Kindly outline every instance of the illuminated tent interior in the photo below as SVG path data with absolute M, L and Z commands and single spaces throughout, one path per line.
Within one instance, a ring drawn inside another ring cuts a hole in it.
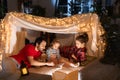
M 54 33 L 65 35 L 68 34 L 68 35 L 71 34 L 79 35 L 79 33 L 83 32 L 87 32 L 89 39 L 87 46 L 88 52 L 87 52 L 89 56 L 94 56 L 99 58 L 103 56 L 106 44 L 103 39 L 102 36 L 105 32 L 101 24 L 97 15 L 93 13 L 84 14 L 80 15 L 79 14 L 64 18 L 48 18 L 35 16 L 27 14 L 14 12 L 9 12 L 1 22 L 0 27 L 0 48 L 1 60 L 5 57 L 13 54 L 20 50 L 25 44 L 26 30 L 43 31 L 43 32 Z

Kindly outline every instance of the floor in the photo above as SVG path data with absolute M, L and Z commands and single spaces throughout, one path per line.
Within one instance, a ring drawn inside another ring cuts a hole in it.
M 23 76 L 18 80 L 52 80 L 52 77 L 50 75 L 46 75 L 40 74 L 30 73 L 29 75 Z
M 54 71 L 59 70 L 59 68 L 49 67 L 45 66 L 47 67 L 39 67 L 31 68 L 29 69 L 30 73 L 30 74 L 26 76 L 22 76 L 19 80 L 52 80 L 52 76 L 51 76 L 53 72 L 56 72 Z M 80 69 L 87 65 L 96 59 L 97 58 L 93 57 L 87 56 L 87 61 L 83 62 L 81 67 L 77 68 Z M 69 68 L 63 68 L 67 70 L 66 71 L 68 70 L 69 71 L 73 69 L 71 68 L 67 67 Z M 75 70 L 75 69 L 74 68 L 74 70 Z
M 79 73 L 79 77 L 78 75 L 79 79 L 77 80 L 120 80 L 120 67 L 118 65 L 114 65 L 106 64 L 101 63 L 99 59 L 97 59 L 93 61 L 85 67 L 80 70 Z M 25 76 L 20 79 L 21 80 L 52 80 L 52 77 L 50 75 L 46 75 L 34 73 L 30 74 L 29 76 Z M 35 69 L 38 70 L 40 69 Z
M 104 64 L 99 61 L 100 60 L 95 60 L 95 61 L 91 63 L 84 68 L 80 71 L 80 76 L 79 80 L 120 80 L 120 67 L 118 65 L 114 65 Z

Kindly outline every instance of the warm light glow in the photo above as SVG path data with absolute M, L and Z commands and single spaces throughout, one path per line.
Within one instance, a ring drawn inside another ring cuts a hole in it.
M 95 52 L 97 53 L 95 54 L 99 54 L 101 53 L 96 51 L 104 51 L 106 45 L 104 41 L 102 43 L 100 37 L 100 36 L 104 34 L 105 32 L 99 21 L 98 16 L 95 14 L 91 14 L 93 13 L 78 15 L 79 14 L 70 17 L 62 18 L 47 18 L 35 16 L 27 14 L 21 13 L 12 12 L 8 14 L 4 19 L 4 20 L 1 21 L 0 28 L 0 43 L 1 41 L 0 46 L 0 53 L 4 53 L 9 52 L 10 48 L 10 39 L 12 35 L 11 32 L 12 32 L 11 27 L 14 23 L 14 25 L 18 25 L 19 26 L 14 26 L 17 27 L 22 27 L 26 28 L 28 24 L 27 24 L 20 26 L 18 24 L 23 23 L 21 22 L 13 20 L 16 19 L 16 18 L 24 22 L 25 22 L 25 21 L 30 23 L 33 24 L 37 25 L 37 27 L 41 27 L 47 29 L 44 31 L 49 32 L 50 28 L 52 30 L 64 30 L 69 33 L 70 32 L 69 28 L 73 29 L 71 30 L 77 33 L 82 32 L 88 32 L 86 33 L 90 32 L 92 33 L 89 37 L 91 41 L 91 45 L 89 46 L 91 50 L 91 47 L 92 43 L 93 45 L 94 50 L 96 48 Z M 33 29 L 32 27 L 31 29 Z M 49 30 L 47 30 L 48 28 Z M 56 31 L 55 33 L 57 33 Z M 101 50 L 98 50 L 99 49 Z

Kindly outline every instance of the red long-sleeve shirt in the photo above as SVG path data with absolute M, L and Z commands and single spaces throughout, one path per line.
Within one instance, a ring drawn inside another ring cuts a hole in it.
M 85 61 L 86 59 L 86 50 L 87 52 L 86 47 L 82 48 L 73 47 L 70 49 L 70 53 L 73 54 L 74 54 L 78 61 Z

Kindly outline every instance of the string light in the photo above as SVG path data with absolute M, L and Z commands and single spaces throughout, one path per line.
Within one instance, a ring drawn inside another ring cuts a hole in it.
M 8 50 L 9 50 L 10 42 L 11 31 L 10 27 L 12 23 L 9 23 L 9 20 L 13 21 L 12 22 L 17 24 L 16 21 L 12 20 L 12 16 L 14 16 L 18 18 L 29 22 L 32 23 L 42 26 L 46 27 L 47 28 L 53 28 L 54 25 L 54 29 L 60 29 L 64 28 L 62 29 L 70 28 L 70 27 L 75 25 L 76 28 L 75 28 L 77 32 L 89 32 L 91 31 L 92 33 L 92 27 L 97 27 L 95 26 L 99 27 L 97 29 L 96 35 L 97 33 L 97 37 L 93 36 L 89 38 L 95 37 L 97 40 L 95 44 L 97 45 L 97 50 L 100 46 L 102 48 L 100 48 L 101 50 L 99 51 L 104 51 L 106 43 L 105 45 L 105 42 L 100 39 L 99 40 L 101 41 L 98 41 L 99 36 L 103 35 L 105 32 L 100 23 L 99 22 L 98 16 L 95 14 L 91 14 L 93 13 L 78 15 L 79 14 L 70 17 L 64 18 L 51 18 L 53 19 L 49 18 L 39 17 L 27 14 L 14 12 L 11 12 L 10 14 L 9 12 L 8 19 L 5 19 L 1 21 L 0 28 L 0 35 L 1 33 L 0 38 L 0 53 L 5 53 L 6 48 Z M 68 30 L 67 32 L 69 32 Z

